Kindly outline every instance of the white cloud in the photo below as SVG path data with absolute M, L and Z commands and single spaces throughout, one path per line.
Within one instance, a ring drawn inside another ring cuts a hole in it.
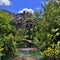
M 18 13 L 23 13 L 25 11 L 26 14 L 28 12 L 34 14 L 34 11 L 32 9 L 24 8 L 24 9 L 19 11 Z
M 23 13 L 23 11 L 21 10 L 17 13 Z
M 10 0 L 0 0 L 0 5 L 10 5 L 11 4 Z
M 48 4 L 48 2 L 45 3 Z

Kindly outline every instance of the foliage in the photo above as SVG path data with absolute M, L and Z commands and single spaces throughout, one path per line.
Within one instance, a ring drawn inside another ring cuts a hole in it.
M 38 13 L 35 13 L 37 21 L 36 25 L 29 29 L 30 33 L 32 33 L 30 34 L 30 37 L 33 41 L 38 47 L 42 52 L 45 51 L 44 54 L 47 54 L 51 56 L 56 56 L 59 57 L 59 54 L 60 54 L 59 52 L 60 52 L 60 50 L 56 48 L 56 49 L 55 49 L 55 47 L 58 47 L 56 46 L 57 42 L 59 42 L 60 41 L 60 37 L 59 36 L 60 36 L 60 7 L 59 7 L 60 6 L 59 4 L 58 5 L 56 1 L 53 1 L 53 2 L 51 1 L 51 2 L 48 2 L 48 4 L 45 4 L 45 6 L 43 6 L 43 9 L 44 9 L 44 14 L 42 15 Z M 57 52 L 57 55 L 56 55 Z M 56 50 L 54 51 L 54 50 Z M 55 52 L 55 51 L 57 51 Z M 40 17 L 41 16 L 41 17 Z M 39 17 L 39 18 L 38 18 Z M 29 34 L 28 34 L 29 35 Z M 58 46 L 59 47 L 59 46 Z
M 57 59 L 60 58 L 60 41 L 58 41 L 57 44 L 56 44 L 54 49 L 50 47 L 49 47 L 45 50 L 42 52 L 41 51 L 41 55 L 44 55 L 49 57 L 49 56 Z
M 6 59 L 7 60 L 12 56 L 16 55 L 15 54 L 15 41 L 14 40 L 18 41 L 16 42 L 20 42 L 24 39 L 27 39 L 27 36 L 31 41 L 32 39 L 32 41 L 37 47 L 38 48 L 39 48 L 43 55 L 50 56 L 58 58 L 60 57 L 60 3 L 59 5 L 60 1 L 59 2 L 58 4 L 56 1 L 52 1 L 48 0 L 48 3 L 43 6 L 43 12 L 41 11 L 40 13 L 36 12 L 35 13 L 34 15 L 36 16 L 28 17 L 29 16 L 26 17 L 25 15 L 25 21 L 24 19 L 22 23 L 23 25 L 27 25 L 27 22 L 32 23 L 30 22 L 30 18 L 35 22 L 37 23 L 35 24 L 33 23 L 35 25 L 31 26 L 29 25 L 28 29 L 24 28 L 22 28 L 24 29 L 20 28 L 16 30 L 15 27 L 11 26 L 10 23 L 13 18 L 10 18 L 13 16 L 8 14 L 10 13 L 7 13 L 0 10 L 0 57 L 3 58 L 2 60 Z M 36 20 L 34 20 L 35 17 Z M 25 27 L 27 26 L 23 26 Z
M 20 42 L 21 41 L 24 39 L 24 30 L 23 32 L 22 28 L 20 28 L 16 31 L 15 36 L 15 38 L 16 42 Z
M 55 57 L 54 53 L 54 49 L 53 49 L 50 47 L 48 47 L 47 50 L 46 50 L 40 54 L 47 56 L 54 57 Z
M 56 58 L 60 58 L 60 41 L 58 41 L 56 46 L 55 49 L 55 56 Z
M 5 49 L 1 46 L 3 46 L 1 37 L 0 40 L 0 57 L 1 59 L 3 49 Z
M 11 58 L 15 56 L 16 50 L 14 39 L 14 36 L 11 34 L 7 36 L 3 36 L 3 39 L 2 40 L 4 45 L 3 46 L 4 50 L 1 52 L 3 53 L 2 60 L 6 60 L 10 59 L 11 60 Z
M 15 55 L 16 49 L 14 40 L 15 40 L 13 35 L 12 32 L 13 27 L 10 25 L 10 21 L 11 22 L 13 18 L 11 17 L 13 16 L 8 13 L 1 10 L 0 11 L 0 42 L 1 40 L 0 44 L 1 42 L 0 47 L 0 54 L 1 60 L 10 60 L 8 59 L 12 60 L 10 59 Z

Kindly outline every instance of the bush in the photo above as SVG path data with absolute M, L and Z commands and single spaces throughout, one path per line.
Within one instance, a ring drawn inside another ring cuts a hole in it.
M 0 11 L 0 55 L 1 59 L 0 60 L 11 60 L 12 58 L 12 56 L 13 58 L 16 52 L 15 41 L 14 42 L 15 39 L 12 33 L 12 29 L 14 28 L 10 25 L 10 21 L 11 22 L 13 18 L 11 17 L 13 16 L 8 13 L 1 10 Z
M 2 41 L 4 45 L 2 47 L 4 48 L 2 52 L 2 54 L 3 54 L 1 59 L 4 60 L 10 60 L 8 59 L 12 60 L 10 59 L 15 56 L 16 50 L 16 48 L 14 40 L 14 36 L 11 34 L 7 36 L 4 36 L 3 40 L 2 38 Z

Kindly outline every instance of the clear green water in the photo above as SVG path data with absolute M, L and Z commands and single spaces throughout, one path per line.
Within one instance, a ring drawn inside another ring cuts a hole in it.
M 35 52 L 31 51 L 33 52 L 18 52 L 17 55 L 22 56 L 41 56 L 39 51 L 33 51 Z
M 37 59 L 40 60 L 46 60 L 44 56 L 41 56 L 40 51 L 34 51 L 30 52 L 18 52 L 17 55 L 20 56 L 31 56 L 39 58 Z

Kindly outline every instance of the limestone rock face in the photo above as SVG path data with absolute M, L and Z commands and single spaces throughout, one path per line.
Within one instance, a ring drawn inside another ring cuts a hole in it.
M 23 13 L 19 13 L 14 16 L 14 22 L 13 20 L 12 25 L 16 26 L 17 30 L 19 28 L 23 28 L 24 30 L 29 28 L 33 26 L 35 24 L 35 20 L 33 14 L 28 12 L 26 13 L 25 14 L 25 10 Z

